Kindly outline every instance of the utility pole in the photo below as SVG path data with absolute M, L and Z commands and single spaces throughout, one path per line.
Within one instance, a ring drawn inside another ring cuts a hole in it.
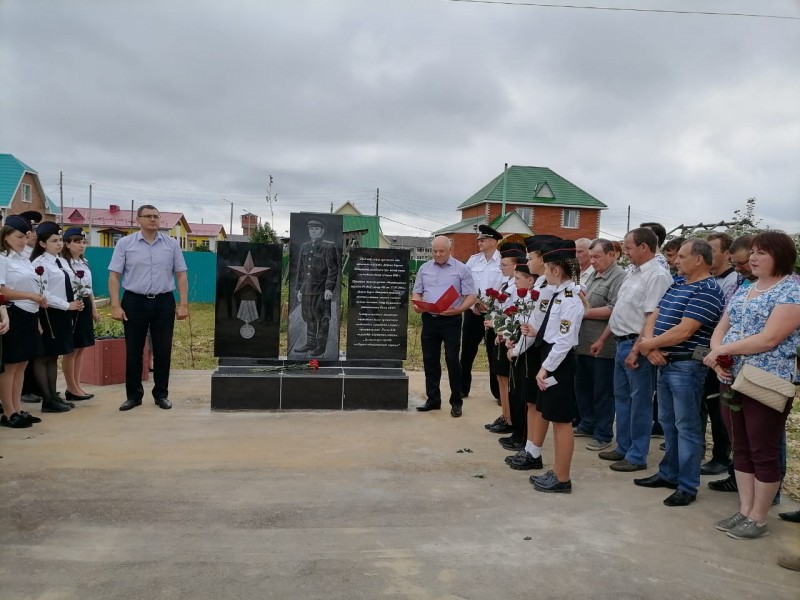
M 502 201 L 502 216 L 506 216 L 506 199 L 507 183 L 507 179 L 508 163 L 505 163 L 504 168 L 503 178 Z
M 232 235 L 232 227 L 233 219 L 234 207 L 234 203 L 231 201 L 226 200 L 228 199 L 223 199 L 224 201 L 229 202 L 231 206 L 230 209 L 230 222 L 228 235 Z
M 93 225 L 92 204 L 92 195 L 94 182 L 92 181 L 89 185 L 89 224 L 87 240 L 87 245 L 90 246 L 92 245 L 92 229 Z
M 627 210 L 627 217 L 626 232 L 630 231 L 630 205 L 628 205 Z
M 134 200 L 132 197 L 131 201 L 130 220 L 130 228 L 132 232 L 134 225 Z
M 61 219 L 61 224 L 63 229 L 64 221 L 63 196 L 63 171 L 60 171 L 59 182 L 60 201 Z
M 270 209 L 271 219 L 271 226 L 274 231 L 274 218 L 272 190 L 273 176 L 269 174 L 269 183 L 267 201 Z M 277 201 L 277 193 L 274 200 Z
M 380 192 L 379 188 L 376 188 L 376 204 L 375 215 L 379 217 L 379 204 Z

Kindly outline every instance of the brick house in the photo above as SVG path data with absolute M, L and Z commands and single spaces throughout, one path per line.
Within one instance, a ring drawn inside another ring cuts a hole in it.
M 11 154 L 0 154 L 0 211 L 3 217 L 13 214 L 17 214 L 33 210 L 41 213 L 46 221 L 60 221 L 60 211 L 57 205 L 48 198 L 43 189 L 37 172 Z
M 526 236 L 534 233 L 557 235 L 566 239 L 595 238 L 599 235 L 600 211 L 608 208 L 605 204 L 548 168 L 525 166 L 511 166 L 457 207 L 461 212 L 461 221 L 436 231 L 434 235 L 445 235 L 453 241 L 453 255 L 460 260 L 465 260 L 477 251 L 476 240 L 478 224 L 488 224 L 505 236 L 516 234 Z

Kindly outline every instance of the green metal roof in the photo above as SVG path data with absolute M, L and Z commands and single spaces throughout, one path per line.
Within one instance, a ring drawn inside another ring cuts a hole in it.
M 361 247 L 366 248 L 379 248 L 381 231 L 380 228 L 380 219 L 378 216 L 356 215 L 350 215 L 346 214 L 341 216 L 343 217 L 343 232 L 347 232 L 363 230 L 367 230 L 367 233 L 363 234 L 361 241 Z
M 606 205 L 548 168 L 527 166 L 510 166 L 507 171 L 506 192 L 506 203 L 516 204 L 570 206 L 605 209 Z M 459 206 L 459 210 L 488 202 L 501 203 L 503 199 L 504 173 L 500 174 Z M 537 193 L 543 188 L 544 184 L 548 186 L 555 197 L 537 197 Z
M 0 154 L 0 207 L 8 207 L 13 199 L 14 196 L 25 172 L 29 172 L 35 175 L 39 175 L 36 171 L 10 154 Z

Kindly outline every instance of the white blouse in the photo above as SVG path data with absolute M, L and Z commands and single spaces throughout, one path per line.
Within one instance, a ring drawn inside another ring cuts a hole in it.
M 5 268 L 5 275 L 3 286 L 22 292 L 31 292 L 37 294 L 41 293 L 37 282 L 38 278 L 35 273 L 34 267 L 28 258 L 19 253 L 9 250 L 7 255 L 3 256 L 3 261 Z M 12 303 L 19 308 L 30 313 L 36 313 L 39 309 L 39 304 L 31 300 L 23 299 L 25 300 L 13 300 Z
M 81 259 L 69 259 L 69 265 L 66 269 L 71 278 L 72 284 L 76 299 L 79 298 L 90 297 L 93 295 L 92 274 L 86 261 Z M 76 273 L 83 270 L 83 277 L 79 279 Z M 67 260 L 62 258 L 62 264 Z
M 72 283 L 67 272 L 57 266 L 56 262 L 57 258 L 68 271 L 66 260 L 55 255 L 45 252 L 32 261 L 34 269 L 39 266 L 45 267 L 45 272 L 42 278 L 46 281 L 45 285 L 44 294 L 47 300 L 49 308 L 55 308 L 61 310 L 69 310 L 69 302 L 67 298 L 65 282 L 65 272 L 71 286 Z

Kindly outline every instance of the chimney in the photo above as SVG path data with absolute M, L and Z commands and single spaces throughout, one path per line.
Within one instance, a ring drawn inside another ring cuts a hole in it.
M 120 209 L 119 205 L 115 205 L 113 204 L 109 206 L 109 210 L 111 214 L 116 213 L 120 211 Z

